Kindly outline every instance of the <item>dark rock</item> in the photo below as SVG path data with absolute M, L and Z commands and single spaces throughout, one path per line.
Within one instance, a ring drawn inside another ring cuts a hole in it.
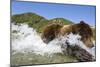
M 77 45 L 73 46 L 74 45 L 68 45 L 65 47 L 66 46 L 62 46 L 62 50 L 65 55 L 68 55 L 74 57 L 79 61 L 82 62 L 89 61 L 93 61 L 94 60 L 92 55 L 84 49 L 82 48 Z

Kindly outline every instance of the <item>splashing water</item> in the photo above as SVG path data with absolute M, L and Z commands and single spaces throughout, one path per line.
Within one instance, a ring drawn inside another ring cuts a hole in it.
M 61 46 L 56 44 L 58 44 L 58 43 L 57 39 L 54 40 L 48 44 L 45 44 L 42 40 L 38 33 L 33 29 L 27 26 L 29 25 L 26 24 L 16 25 L 12 24 L 12 31 L 16 30 L 18 32 L 16 33 L 12 33 L 12 50 L 14 50 L 16 52 L 33 52 L 37 54 L 42 54 L 47 53 L 51 54 L 52 53 L 58 53 L 61 52 L 59 53 L 63 52 L 61 50 Z
M 40 34 L 37 33 L 36 30 L 35 30 L 32 28 L 28 27 L 28 25 L 26 24 L 14 25 L 16 24 L 12 23 L 12 51 L 15 51 L 11 54 L 15 54 L 17 52 L 23 52 L 21 53 L 32 52 L 38 54 L 44 55 L 46 53 L 50 54 L 57 53 L 62 53 L 61 44 L 65 44 L 66 40 L 71 44 L 69 45 L 73 45 L 74 46 L 76 44 L 86 50 L 93 55 L 95 55 L 95 48 L 91 49 L 87 48 L 81 40 L 80 42 L 81 35 L 80 37 L 77 33 L 76 35 L 72 34 L 72 33 L 66 36 L 67 35 L 63 36 L 62 36 L 58 38 L 56 38 L 50 42 L 51 43 L 45 44 L 42 40 Z
M 74 45 L 78 45 L 80 47 L 84 49 L 95 57 L 95 45 L 93 48 L 89 48 L 85 46 L 85 45 L 81 40 L 81 36 L 78 34 L 74 34 L 70 33 L 69 35 L 65 35 L 63 39 L 69 43 L 69 45 L 76 46 Z M 93 43 L 94 44 L 95 44 L 94 40 Z

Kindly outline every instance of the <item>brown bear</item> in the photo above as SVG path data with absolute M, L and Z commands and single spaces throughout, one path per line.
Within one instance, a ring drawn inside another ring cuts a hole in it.
M 87 47 L 92 48 L 94 46 L 92 40 L 93 34 L 92 30 L 89 25 L 84 22 L 85 21 L 80 21 L 80 23 L 75 24 L 63 25 L 55 23 L 50 24 L 45 27 L 42 34 L 42 38 L 45 43 L 49 43 L 51 41 L 55 38 L 59 37 L 60 36 L 65 36 L 63 35 L 71 33 L 75 34 L 79 34 L 81 37 L 81 41 L 83 41 L 83 42 Z

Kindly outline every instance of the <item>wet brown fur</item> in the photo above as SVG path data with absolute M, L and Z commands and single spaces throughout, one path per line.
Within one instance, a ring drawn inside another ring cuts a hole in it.
M 82 42 L 83 40 L 83 44 L 84 42 L 86 46 L 91 48 L 92 46 L 93 48 L 92 40 L 91 40 L 93 36 L 93 34 L 92 30 L 89 25 L 84 22 L 85 21 L 80 21 L 80 23 L 67 25 L 63 25 L 55 23 L 50 24 L 45 27 L 42 34 L 42 38 L 45 43 L 47 43 L 51 41 L 55 38 L 59 36 L 57 35 L 64 36 L 66 34 L 68 34 L 72 32 L 74 34 L 79 34 L 81 37 Z

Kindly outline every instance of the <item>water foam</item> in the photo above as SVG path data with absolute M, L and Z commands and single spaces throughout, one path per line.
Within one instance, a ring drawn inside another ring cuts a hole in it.
M 42 40 L 40 36 L 36 31 L 36 30 L 33 29 L 29 27 L 28 26 L 27 24 L 23 24 L 17 25 L 12 24 L 12 31 L 17 30 L 15 31 L 19 31 L 16 33 L 12 33 L 12 50 L 14 50 L 16 52 L 33 52 L 37 54 L 42 54 L 47 53 L 51 54 L 52 53 L 56 53 L 60 52 L 61 54 L 61 49 L 60 45 L 56 45 L 58 44 L 58 40 L 56 39 L 52 41 L 48 44 L 45 44 Z
M 31 28 L 26 24 L 15 25 L 13 22 L 12 25 L 12 49 L 14 52 L 11 54 L 15 54 L 17 52 L 23 52 L 21 53 L 32 52 L 38 54 L 44 55 L 46 53 L 50 54 L 57 53 L 62 53 L 61 45 L 63 44 L 67 45 L 65 44 L 66 40 L 71 44 L 69 45 L 77 45 L 88 51 L 88 52 L 92 54 L 92 52 L 94 56 L 95 54 L 94 52 L 95 48 L 94 49 L 90 49 L 86 47 L 82 41 L 79 39 L 82 37 L 77 34 L 76 35 L 71 33 L 70 34 L 66 36 L 67 35 L 63 36 L 62 36 L 58 38 L 56 38 L 50 42 L 51 43 L 45 44 L 42 40 L 40 34 L 37 33 L 35 29 Z M 13 31 L 17 31 L 15 32 L 13 32 Z
M 70 33 L 70 34 L 66 36 L 67 35 L 63 36 L 66 38 L 62 38 L 66 40 L 69 44 L 70 45 L 74 46 L 77 45 L 82 48 L 84 49 L 95 57 L 95 45 L 93 48 L 89 48 L 85 46 L 85 45 L 81 40 L 81 36 L 78 34 L 74 34 Z M 95 41 L 92 43 L 95 44 Z

